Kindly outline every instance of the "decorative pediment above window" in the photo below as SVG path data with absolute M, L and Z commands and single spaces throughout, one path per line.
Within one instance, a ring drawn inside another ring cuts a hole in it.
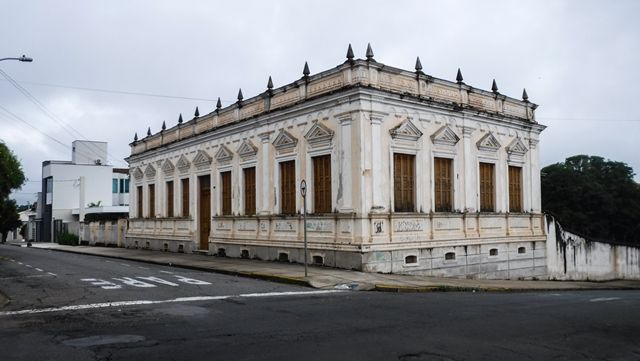
M 408 118 L 396 127 L 390 130 L 389 132 L 392 138 L 395 139 L 417 141 L 423 134 Z
M 202 150 L 198 150 L 196 155 L 193 160 L 193 164 L 196 168 L 201 169 L 208 167 L 211 165 L 212 159 L 206 152 Z
M 217 152 L 216 151 L 215 157 L 218 162 L 224 163 L 228 162 L 233 158 L 233 154 L 226 146 L 222 145 L 221 145 Z
M 257 149 L 250 140 L 245 139 L 240 145 L 236 151 L 240 157 L 244 160 L 246 160 L 255 157 L 257 153 Z
M 185 155 L 181 155 L 177 163 L 176 162 L 176 166 L 182 174 L 188 171 L 191 165 L 189 161 Z
M 156 174 L 156 170 L 152 165 L 148 165 L 145 170 L 144 173 L 147 178 L 155 178 Z
M 288 152 L 293 150 L 297 144 L 298 140 L 294 137 L 288 132 L 282 129 L 276 137 L 272 144 L 278 152 Z
M 333 131 L 322 124 L 316 121 L 309 130 L 304 137 L 312 148 L 322 146 L 330 146 L 334 133 Z
M 167 159 L 167 160 L 164 161 L 161 168 L 165 175 L 170 175 L 174 173 L 175 167 L 171 161 Z
M 507 153 L 511 155 L 511 154 L 521 156 L 525 154 L 528 150 L 520 137 L 516 137 L 507 147 Z
M 501 145 L 494 135 L 490 132 L 483 136 L 477 143 L 477 148 L 480 150 L 485 151 L 496 152 L 501 146 Z
M 132 174 L 136 180 L 140 180 L 143 178 L 144 174 L 142 171 L 139 167 L 135 167 L 137 168 L 133 169 Z
M 432 142 L 437 145 L 455 146 L 460 139 L 456 134 L 449 126 L 446 125 L 442 127 L 431 136 Z

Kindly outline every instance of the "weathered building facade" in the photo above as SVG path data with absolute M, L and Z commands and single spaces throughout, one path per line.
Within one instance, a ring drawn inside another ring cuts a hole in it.
M 239 92 L 238 102 L 204 115 L 179 124 L 131 143 L 130 167 L 132 178 L 130 223 L 126 239 L 127 246 L 190 252 L 199 250 L 225 256 L 303 262 L 303 227 L 301 212 L 304 203 L 298 188 L 303 178 L 307 184 L 307 231 L 310 258 L 313 263 L 365 271 L 496 278 L 534 277 L 546 274 L 545 238 L 541 208 L 538 151 L 539 136 L 544 127 L 535 121 L 535 106 L 524 93 L 521 101 L 500 94 L 495 83 L 491 92 L 466 86 L 459 71 L 456 83 L 425 75 L 418 59 L 415 72 L 395 68 L 376 62 L 369 47 L 366 59 L 354 59 L 350 47 L 346 62 L 332 69 L 311 76 L 306 65 L 301 80 L 274 89 L 270 78 L 266 92 L 245 100 Z

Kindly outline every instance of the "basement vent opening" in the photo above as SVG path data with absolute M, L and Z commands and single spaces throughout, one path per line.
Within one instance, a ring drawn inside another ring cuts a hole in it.
M 247 249 L 243 249 L 242 251 L 241 249 L 241 258 L 246 259 L 250 258 L 249 257 L 249 251 Z
M 405 257 L 405 264 L 416 264 L 418 263 L 418 259 L 416 255 L 410 255 Z
M 168 243 L 164 243 L 163 246 L 163 250 L 164 252 L 168 252 L 169 251 L 169 247 Z
M 138 249 L 139 248 L 139 244 L 138 241 L 135 241 L 134 244 L 135 249 Z
M 145 249 L 147 249 L 147 250 L 151 248 L 150 246 L 150 242 L 148 240 L 145 244 Z
M 220 257 L 226 257 L 226 253 L 225 248 L 218 248 L 217 252 L 217 256 Z
M 526 248 L 524 247 L 519 247 L 518 250 L 518 254 L 525 254 L 526 252 Z
M 490 249 L 489 254 L 491 256 L 497 256 L 498 254 L 498 249 L 494 248 L 492 249 Z
M 281 262 L 289 262 L 289 255 L 287 253 L 281 252 L 278 256 L 278 261 Z
M 181 243 L 178 247 L 178 252 L 180 253 L 184 253 L 184 245 L 182 244 Z
M 323 265 L 324 263 L 324 258 L 322 256 L 316 255 L 314 256 L 313 257 L 313 264 L 316 265 Z
M 445 254 L 445 260 L 455 260 L 456 258 L 455 252 L 449 252 Z

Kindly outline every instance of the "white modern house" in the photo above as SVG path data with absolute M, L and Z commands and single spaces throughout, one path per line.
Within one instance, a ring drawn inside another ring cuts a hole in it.
M 107 163 L 107 142 L 77 140 L 72 143 L 72 157 L 71 161 L 48 160 L 43 162 L 42 171 L 42 216 L 40 220 L 40 229 L 38 241 L 54 241 L 56 233 L 63 232 L 78 234 L 80 221 L 88 214 L 99 213 L 120 214 L 126 216 L 128 210 L 129 198 L 128 194 L 129 182 L 127 169 L 115 168 Z
M 538 277 L 546 273 L 545 234 L 541 207 L 538 142 L 544 127 L 535 120 L 536 105 L 530 102 L 525 90 L 520 100 L 501 94 L 494 80 L 490 91 L 464 84 L 460 69 L 454 82 L 425 75 L 419 60 L 411 71 L 376 62 L 369 47 L 365 59 L 355 59 L 350 46 L 345 63 L 313 75 L 306 64 L 301 79 L 274 89 L 271 77 L 264 92 L 245 100 L 240 90 L 237 102 L 223 108 L 219 101 L 215 110 L 201 117 L 197 110 L 194 118 L 154 133 L 148 130 L 146 137 L 132 141 L 129 161 L 133 185 L 126 246 L 284 261 L 303 262 L 304 236 L 308 235 L 309 259 L 316 264 L 366 271 L 488 278 Z M 303 225 L 300 186 L 304 179 L 307 185 L 306 231 Z

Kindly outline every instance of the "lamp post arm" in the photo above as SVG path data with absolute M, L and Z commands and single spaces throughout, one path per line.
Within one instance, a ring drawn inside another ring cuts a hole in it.
M 33 60 L 33 59 L 24 55 L 21 57 L 14 57 L 0 58 L 0 61 L 9 60 L 15 60 L 23 62 L 32 62 Z

